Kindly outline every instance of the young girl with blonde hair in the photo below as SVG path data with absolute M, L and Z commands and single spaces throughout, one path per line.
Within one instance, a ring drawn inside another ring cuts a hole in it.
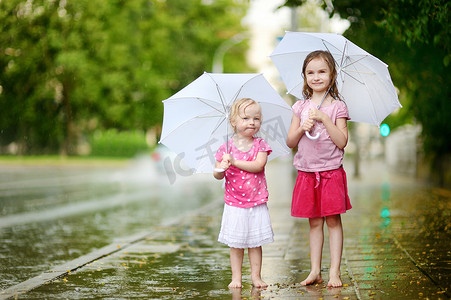
M 225 179 L 224 211 L 218 241 L 230 246 L 230 258 L 232 273 L 232 280 L 228 287 L 233 288 L 240 288 L 242 284 L 242 266 L 245 249 L 248 249 L 248 253 L 251 270 L 251 279 L 254 286 L 260 288 L 268 287 L 266 283 L 261 279 L 262 255 L 262 245 L 273 242 L 273 233 L 268 208 L 266 204 L 268 200 L 268 193 L 265 175 L 265 166 L 267 162 L 267 157 L 272 151 L 269 145 L 261 138 L 255 136 L 261 127 L 262 119 L 261 108 L 258 102 L 249 98 L 244 98 L 235 101 L 231 108 L 229 121 L 234 131 L 233 137 L 220 147 L 215 156 L 217 160 L 214 176 L 217 180 Z M 218 171 L 223 168 L 224 172 Z

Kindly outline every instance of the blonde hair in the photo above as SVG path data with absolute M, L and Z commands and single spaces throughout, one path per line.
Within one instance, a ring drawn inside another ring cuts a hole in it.
M 335 60 L 330 52 L 321 50 L 317 50 L 312 52 L 308 54 L 304 61 L 302 69 L 302 75 L 304 80 L 302 94 L 305 99 L 310 98 L 313 94 L 313 90 L 308 86 L 305 73 L 307 66 L 313 59 L 320 58 L 324 59 L 329 68 L 331 72 L 331 77 L 330 82 L 328 88 L 330 87 L 329 93 L 334 99 L 341 100 L 336 83 L 337 71 L 335 65 Z
M 244 113 L 246 109 L 246 108 L 252 105 L 257 105 L 261 112 L 261 107 L 259 103 L 251 98 L 242 98 L 234 101 L 230 109 L 229 120 L 230 123 L 235 133 L 236 131 L 235 125 L 234 127 L 232 123 L 239 115 L 240 109 L 243 108 Z

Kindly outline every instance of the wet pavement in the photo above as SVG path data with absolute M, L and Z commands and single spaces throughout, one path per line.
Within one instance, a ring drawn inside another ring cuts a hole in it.
M 105 234 L 109 227 L 114 228 L 114 221 L 108 218 L 98 220 L 100 228 L 84 238 L 88 241 L 98 236 L 107 235 L 100 246 L 91 251 L 80 250 L 72 254 L 73 260 L 55 260 L 52 267 L 44 268 L 45 262 L 35 268 L 28 285 L 21 285 L 17 279 L 0 293 L 0 300 L 14 295 L 21 299 L 253 299 L 449 299 L 451 264 L 450 229 L 451 191 L 432 187 L 412 179 L 395 176 L 379 162 L 367 163 L 360 166 L 365 173 L 360 180 L 352 178 L 352 163 L 345 162 L 348 178 L 352 209 L 342 216 L 344 231 L 344 249 L 341 272 L 344 286 L 340 288 L 328 288 L 323 284 L 303 287 L 298 284 L 309 274 L 308 220 L 290 217 L 291 194 L 293 183 L 291 162 L 287 160 L 278 160 L 268 164 L 267 173 L 270 195 L 269 206 L 276 242 L 263 246 L 262 278 L 270 285 L 264 290 L 252 289 L 248 259 L 243 265 L 243 289 L 230 290 L 226 287 L 230 281 L 229 249 L 216 241 L 221 219 L 222 209 L 221 191 L 207 193 L 208 200 L 199 201 L 194 209 L 181 208 L 182 201 L 166 210 L 158 209 L 154 216 L 148 211 L 156 211 L 138 200 L 119 206 L 123 209 L 136 203 L 141 208 L 127 213 L 137 217 L 121 219 L 119 212 L 111 214 L 123 222 L 140 218 L 157 219 L 134 227 L 127 227 Z M 218 189 L 214 179 L 197 177 L 198 185 L 183 182 L 189 178 L 179 178 L 173 186 L 161 189 L 158 197 L 166 199 L 180 197 L 187 201 L 200 197 L 189 189 Z M 327 228 L 324 242 L 322 276 L 327 284 L 329 260 Z M 184 191 L 173 195 L 170 191 L 179 189 Z M 5 228 L 12 231 L 23 224 Z M 20 294 L 21 287 L 28 292 Z M 149 230 L 142 232 L 136 230 L 145 228 Z M 178 210 L 183 212 L 170 214 Z

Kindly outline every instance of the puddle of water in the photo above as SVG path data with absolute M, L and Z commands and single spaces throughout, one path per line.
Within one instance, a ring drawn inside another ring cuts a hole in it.
M 229 248 L 223 247 L 215 241 L 220 218 L 217 216 L 204 219 L 196 224 L 189 223 L 188 225 L 164 228 L 165 232 L 156 240 L 149 240 L 132 246 L 101 260 L 97 261 L 66 277 L 38 288 L 24 295 L 22 299 L 36 299 L 52 295 L 57 298 L 86 299 L 127 299 L 131 298 L 154 299 L 213 299 L 230 298 L 231 292 L 227 287 L 231 277 L 229 261 Z M 251 276 L 247 271 L 243 270 L 244 276 Z M 211 248 L 214 242 L 218 248 Z M 195 231 L 197 236 L 192 236 Z
M 271 285 L 266 291 L 253 293 L 249 283 L 249 267 L 243 267 L 243 290 L 238 293 L 226 289 L 231 277 L 228 248 L 220 246 L 216 241 L 221 213 L 168 228 L 157 223 L 178 212 L 193 208 L 193 203 L 206 202 L 202 197 L 221 199 L 221 188 L 213 187 L 217 194 L 205 194 L 212 181 L 207 184 L 197 182 L 197 187 L 189 184 L 174 189 L 162 188 L 160 201 L 145 201 L 114 208 L 87 216 L 85 231 L 81 230 L 79 235 L 74 235 L 80 218 L 65 219 L 45 235 L 50 240 L 54 234 L 59 236 L 59 243 L 55 243 L 55 260 L 70 254 L 67 249 L 76 250 L 84 246 L 68 247 L 64 242 L 76 242 L 74 236 L 91 247 L 116 237 L 147 226 L 148 230 L 163 231 L 161 239 L 146 242 L 145 247 L 131 248 L 96 262 L 52 283 L 40 287 L 24 295 L 23 299 L 55 298 L 86 299 L 114 299 L 135 298 L 158 299 L 225 299 L 258 296 L 283 298 L 287 295 L 336 297 L 344 297 L 352 293 L 352 283 L 346 282 L 348 286 L 338 290 L 337 294 L 323 287 L 301 288 L 292 284 L 306 277 L 308 270 L 308 244 L 298 246 L 303 252 L 293 256 L 306 258 L 302 261 L 287 261 L 287 266 L 275 266 L 271 273 L 281 272 L 276 278 L 287 278 L 288 286 Z M 436 257 L 440 257 L 444 263 L 450 260 L 448 246 L 450 235 L 449 217 L 450 213 L 450 198 L 448 193 L 420 185 L 406 184 L 394 181 L 389 183 L 379 182 L 363 183 L 359 182 L 350 184 L 351 200 L 354 208 L 344 216 L 345 246 L 349 256 L 355 255 L 355 266 L 361 271 L 353 275 L 363 278 L 359 283 L 363 296 L 382 298 L 388 296 L 379 290 L 373 291 L 368 289 L 398 290 L 396 282 L 405 280 L 410 274 L 411 268 L 397 263 L 399 259 L 409 260 L 403 249 L 428 271 L 438 283 L 445 287 L 449 281 L 449 268 L 434 265 Z M 413 300 L 412 295 L 418 296 L 418 291 L 411 286 L 407 292 L 395 294 Z M 426 277 L 415 269 L 420 286 Z M 33 247 L 46 245 L 44 239 L 32 242 Z M 31 264 L 42 266 L 42 256 Z M 45 226 L 41 226 L 34 234 L 42 235 Z M 23 239 L 17 249 L 25 248 Z M 63 240 L 65 231 L 71 238 Z M 7 240 L 12 242 L 16 236 L 12 235 Z M 408 288 L 399 283 L 399 289 Z M 193 190 L 203 191 L 197 195 Z M 408 285 L 417 286 L 416 281 Z M 399 248 L 394 239 L 399 242 Z
M 384 278 L 397 282 L 403 280 L 405 276 L 415 271 L 420 275 L 410 278 L 412 282 L 420 288 L 427 282 L 432 282 L 444 289 L 448 286 L 451 279 L 451 265 L 447 263 L 451 258 L 451 252 L 449 248 L 449 241 L 451 237 L 451 191 L 440 189 L 420 184 L 407 183 L 395 181 L 383 181 L 372 185 L 356 183 L 352 188 L 352 202 L 354 209 L 344 216 L 345 245 L 351 250 L 346 252 L 352 258 L 366 260 L 367 268 L 362 270 L 363 274 L 356 274 L 363 280 L 372 280 Z M 353 214 L 360 214 L 368 216 L 363 218 Z M 353 256 L 353 248 L 356 254 L 364 257 Z M 360 220 L 357 227 L 354 220 Z M 360 239 L 355 241 L 354 236 Z M 435 292 L 439 292 L 438 286 Z
M 17 207 L 7 208 L 8 211 L 22 211 L 26 205 L 32 214 L 38 215 L 43 221 L 24 222 L 23 224 L 0 228 L 0 289 L 4 289 L 45 272 L 55 266 L 74 259 L 110 244 L 122 236 L 128 236 L 141 232 L 151 232 L 158 229 L 159 224 L 202 206 L 216 198 L 213 193 L 221 193 L 220 186 L 210 185 L 206 187 L 202 179 L 197 178 L 183 182 L 175 189 L 166 183 L 150 182 L 151 177 L 136 178 L 137 174 L 129 175 L 134 170 L 124 170 L 110 174 L 102 173 L 104 177 L 95 181 L 89 176 L 85 176 L 85 181 L 75 185 L 62 186 L 56 189 L 50 182 L 46 190 L 44 183 L 37 192 L 32 189 L 19 190 L 11 189 L 6 194 L 2 188 L 0 203 L 6 203 L 2 200 L 8 198 L 8 193 L 18 195 L 10 199 L 9 205 L 17 204 Z M 64 217 L 53 216 L 46 218 L 47 207 L 65 207 L 66 202 L 77 207 L 77 200 L 82 205 L 90 201 L 108 200 L 108 195 L 122 198 L 124 203 L 104 207 L 97 205 L 96 210 L 73 214 L 66 211 Z M 141 190 L 145 191 L 140 199 L 129 199 L 129 195 Z M 39 173 L 35 173 L 33 178 L 42 183 L 47 182 L 46 175 L 39 179 Z M 55 198 L 65 199 L 55 204 Z M 70 173 L 73 171 L 69 169 L 64 171 Z M 101 194 L 105 197 L 96 197 Z M 15 202 L 18 198 L 23 200 Z

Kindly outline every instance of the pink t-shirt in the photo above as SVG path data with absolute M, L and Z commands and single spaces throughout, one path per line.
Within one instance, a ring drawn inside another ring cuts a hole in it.
M 237 207 L 248 208 L 256 206 L 267 202 L 269 193 L 268 193 L 264 170 L 258 173 L 253 173 L 245 171 L 233 166 L 231 166 L 225 173 L 225 190 L 224 199 L 226 204 Z M 246 152 L 243 152 L 236 148 L 232 137 L 229 141 L 228 145 L 230 154 L 237 160 L 249 161 L 253 161 L 256 159 L 258 152 L 267 152 L 268 156 L 272 151 L 269 145 L 261 138 L 254 138 L 254 143 L 250 150 Z M 223 144 L 218 150 L 215 156 L 217 161 L 221 161 L 223 156 L 226 152 L 226 144 Z
M 298 150 L 294 157 L 293 165 L 294 165 L 296 169 L 306 172 L 320 172 L 339 168 L 342 164 L 343 160 L 344 150 L 338 148 L 331 139 L 323 123 L 321 122 L 316 122 L 310 134 L 314 136 L 318 133 L 320 134 L 319 138 L 315 140 L 311 140 L 304 134 L 301 138 L 298 144 Z M 322 106 L 319 110 L 326 114 L 327 114 L 335 125 L 337 119 L 341 118 L 350 119 L 346 104 L 342 101 L 337 101 L 327 106 Z M 301 126 L 308 117 L 309 109 L 316 108 L 316 104 L 309 100 L 299 100 L 292 106 L 294 114 L 301 119 Z

